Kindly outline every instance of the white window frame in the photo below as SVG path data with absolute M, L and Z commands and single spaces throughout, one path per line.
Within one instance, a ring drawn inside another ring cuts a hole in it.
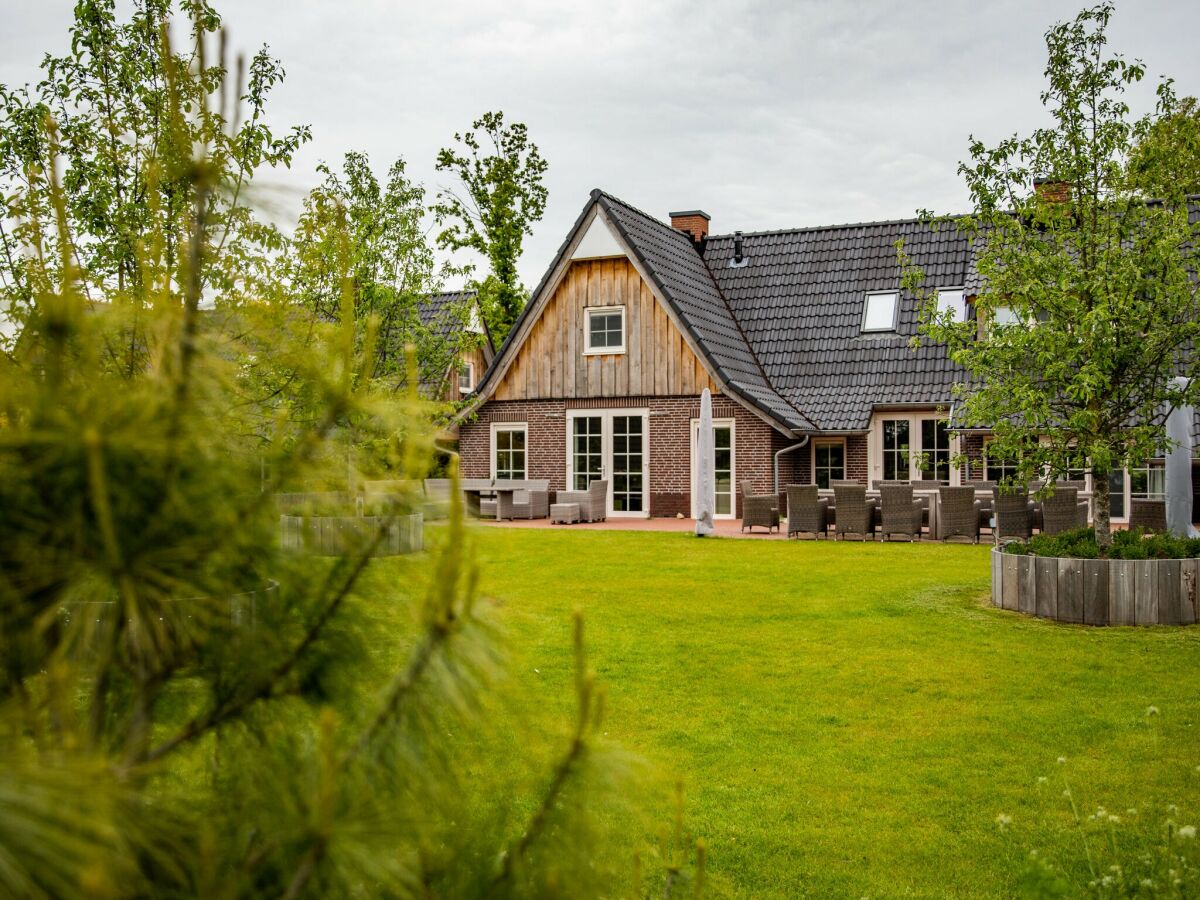
M 714 513 L 714 519 L 731 520 L 737 518 L 737 506 L 739 490 L 737 480 L 737 449 L 736 420 L 732 418 L 713 419 L 713 427 L 728 427 L 730 431 L 731 469 L 731 494 L 730 513 L 724 514 Z M 699 507 L 697 492 L 697 466 L 696 441 L 699 422 L 699 418 L 692 418 L 689 425 L 690 443 L 691 518 L 698 517 Z
M 816 472 L 817 468 L 816 461 L 816 448 L 819 446 L 841 446 L 843 458 L 843 481 L 848 469 L 848 463 L 846 441 L 844 437 L 840 438 L 835 438 L 813 439 L 812 444 L 812 451 L 810 454 L 810 484 L 817 484 Z
M 458 373 L 458 389 L 461 394 L 468 394 L 474 391 L 475 383 L 474 363 L 470 361 L 464 360 L 459 362 Z M 465 373 L 468 385 L 464 387 L 463 382 L 463 377 Z
M 926 420 L 946 420 L 947 414 L 928 410 L 878 410 L 872 415 L 868 440 L 869 481 L 883 480 L 883 421 L 888 420 L 907 420 L 909 424 L 908 480 L 916 486 L 922 481 L 918 458 L 924 449 L 921 443 L 921 423 Z M 956 431 L 950 431 L 950 486 L 959 486 L 962 482 L 961 466 L 954 463 L 961 454 L 961 437 Z
M 528 422 L 492 422 L 490 428 L 489 453 L 489 466 L 490 476 L 494 481 L 497 477 L 497 436 L 500 431 L 512 432 L 519 431 L 524 433 L 525 439 L 525 463 L 523 480 L 527 480 L 529 476 L 530 450 Z
M 901 294 L 900 290 L 886 290 L 882 291 L 873 291 L 865 293 L 863 303 L 863 310 L 860 325 L 860 332 L 869 334 L 893 332 L 897 331 Z M 868 312 L 872 297 L 889 296 L 893 298 L 892 317 L 891 325 L 886 327 L 872 328 L 867 327 Z
M 626 307 L 621 305 L 585 308 L 584 335 L 584 347 L 583 356 L 622 354 L 626 352 L 627 338 L 627 320 Z M 611 314 L 619 311 L 621 319 L 621 342 L 619 346 L 591 347 L 591 321 L 594 314 Z

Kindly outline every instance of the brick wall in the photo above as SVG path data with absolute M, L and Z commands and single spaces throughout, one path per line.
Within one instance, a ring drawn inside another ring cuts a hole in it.
M 567 410 L 614 407 L 614 399 L 585 400 L 489 401 L 482 406 L 473 421 L 462 423 L 459 440 L 463 477 L 488 477 L 490 473 L 490 434 L 492 422 L 526 422 L 528 426 L 527 477 L 548 480 L 552 491 L 565 490 Z M 654 516 L 691 515 L 691 419 L 699 417 L 700 397 L 634 397 L 615 400 L 621 407 L 649 409 L 649 487 L 650 513 Z M 740 482 L 749 479 L 755 492 L 771 492 L 773 480 L 772 464 L 774 451 L 796 442 L 726 397 L 713 397 L 713 418 L 735 420 L 735 492 L 740 495 Z M 797 464 L 788 454 L 781 459 L 781 486 L 794 476 L 784 467 Z M 807 474 L 807 461 L 799 463 Z
M 864 434 L 853 434 L 846 437 L 846 478 L 867 486 L 869 480 L 868 436 Z
M 985 478 L 985 472 L 983 456 L 984 434 L 977 432 L 968 432 L 961 437 L 961 452 L 969 459 L 963 467 L 963 476 L 969 480 L 981 480 Z
M 696 215 L 676 216 L 672 215 L 671 224 L 673 228 L 684 231 L 690 234 L 695 241 L 707 236 L 709 229 L 709 221 L 704 215 Z

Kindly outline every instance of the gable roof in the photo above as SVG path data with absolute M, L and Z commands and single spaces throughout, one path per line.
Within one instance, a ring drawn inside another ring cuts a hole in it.
M 901 290 L 896 244 L 901 238 L 912 261 L 924 270 L 928 287 L 963 288 L 970 269 L 970 242 L 951 227 L 935 231 L 915 219 L 744 234 L 745 265 L 732 267 L 734 236 L 710 236 L 704 259 L 774 388 L 826 431 L 865 431 L 874 406 L 950 404 L 952 385 L 966 374 L 948 359 L 944 348 L 923 341 L 915 352 L 909 342 L 918 335 L 918 310 L 914 297 Z M 895 332 L 861 332 L 865 295 L 873 291 L 900 291 L 898 322 Z
M 742 401 L 784 432 L 814 428 L 813 422 L 772 387 L 699 253 L 689 237 L 619 199 L 595 189 L 546 272 L 481 381 L 476 396 L 481 403 L 494 388 L 497 379 L 523 339 L 530 319 L 538 315 L 572 244 L 595 207 L 599 207 L 617 231 L 628 250 L 698 350 L 706 366 L 733 399 Z
M 425 295 L 417 309 L 419 319 L 422 325 L 428 328 L 438 337 L 445 340 L 450 339 L 464 327 L 462 312 L 464 306 L 472 307 L 482 329 L 485 358 L 490 362 L 494 351 L 493 341 L 485 319 L 478 305 L 477 292 L 473 290 L 458 290 L 441 292 Z

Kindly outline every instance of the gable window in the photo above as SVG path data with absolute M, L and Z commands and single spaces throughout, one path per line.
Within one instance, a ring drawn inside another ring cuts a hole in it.
M 492 459 L 493 477 L 498 480 L 524 480 L 527 476 L 526 471 L 527 424 L 523 423 L 492 423 L 493 448 Z
M 464 361 L 459 364 L 458 373 L 459 392 L 464 394 L 469 393 L 474 389 L 474 367 L 472 362 Z
M 865 332 L 892 331 L 896 330 L 896 324 L 899 292 L 888 292 L 868 293 L 865 298 L 863 318 L 861 330 Z
M 966 303 L 963 288 L 951 288 L 949 289 L 939 289 L 937 293 L 937 310 L 939 314 L 951 313 L 953 322 L 962 322 L 966 320 Z
M 625 307 L 610 307 L 590 308 L 586 310 L 586 332 L 585 353 L 591 354 L 612 353 L 622 353 L 625 349 Z
M 832 482 L 845 480 L 845 446 L 842 441 L 836 442 L 817 442 L 814 447 L 813 464 L 814 468 L 813 481 L 820 488 L 829 488 Z

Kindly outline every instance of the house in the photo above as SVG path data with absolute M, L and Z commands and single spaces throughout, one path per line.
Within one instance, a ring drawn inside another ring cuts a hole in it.
M 495 356 L 494 345 L 474 291 L 462 290 L 435 293 L 425 296 L 417 311 L 421 324 L 438 338 L 450 344 L 462 344 L 453 363 L 448 367 L 443 381 L 426 386 L 425 391 L 436 399 L 458 402 L 470 395 Z M 459 337 L 464 330 L 475 336 L 474 340 L 460 341 Z
M 946 307 L 970 317 L 973 270 L 970 243 L 953 229 L 934 230 L 916 219 L 711 236 L 709 215 L 699 210 L 672 213 L 668 224 L 596 189 L 481 381 L 459 431 L 462 472 L 468 477 L 549 479 L 551 489 L 582 489 L 593 478 L 608 478 L 610 516 L 692 516 L 695 511 L 695 443 L 701 391 L 713 392 L 717 455 L 717 516 L 737 518 L 740 482 L 750 481 L 755 492 L 779 491 L 787 484 L 934 478 L 956 483 L 1003 475 L 1006 461 L 987 457 L 987 433 L 950 428 L 952 385 L 964 375 L 937 345 L 910 346 L 919 322 L 916 301 L 901 288 L 896 246 L 899 239 Z M 1123 513 L 1130 497 L 1162 490 L 1153 466 L 1115 483 L 1114 513 Z

